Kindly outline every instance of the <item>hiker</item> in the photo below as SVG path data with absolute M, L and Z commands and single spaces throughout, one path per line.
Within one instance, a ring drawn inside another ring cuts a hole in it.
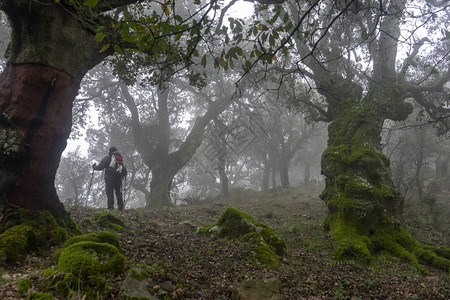
M 108 209 L 114 209 L 114 190 L 116 195 L 118 208 L 119 211 L 122 211 L 124 207 L 122 193 L 121 189 L 122 185 L 122 180 L 126 177 L 127 173 L 127 169 L 123 164 L 123 159 L 121 155 L 118 151 L 116 147 L 110 147 L 107 155 L 102 159 L 98 165 L 95 162 L 93 165 L 93 169 L 98 171 L 105 170 L 104 174 L 106 195 L 107 195 L 107 205 Z

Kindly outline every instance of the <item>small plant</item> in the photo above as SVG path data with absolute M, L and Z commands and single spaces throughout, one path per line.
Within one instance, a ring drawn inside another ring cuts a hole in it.
M 347 297 L 344 297 L 344 293 L 345 287 L 350 285 L 352 283 L 348 280 L 346 278 L 335 283 L 335 292 L 334 299 L 347 299 Z
M 32 286 L 32 283 L 30 278 L 22 278 L 24 279 L 20 279 L 17 283 L 17 286 L 19 294 L 23 296 L 27 294 L 29 294 L 28 293 Z

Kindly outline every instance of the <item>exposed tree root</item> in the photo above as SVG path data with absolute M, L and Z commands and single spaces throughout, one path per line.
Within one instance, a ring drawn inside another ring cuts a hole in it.
M 432 246 L 422 244 L 413 237 L 402 227 L 387 219 L 375 229 L 364 229 L 364 226 L 357 226 L 354 222 L 341 220 L 336 216 L 328 217 L 326 225 L 330 229 L 336 248 L 336 258 L 340 259 L 348 257 L 353 257 L 363 262 L 368 263 L 373 260 L 375 254 L 386 252 L 417 268 L 421 273 L 426 274 L 428 273 L 422 265 L 428 265 L 450 272 L 450 248 Z

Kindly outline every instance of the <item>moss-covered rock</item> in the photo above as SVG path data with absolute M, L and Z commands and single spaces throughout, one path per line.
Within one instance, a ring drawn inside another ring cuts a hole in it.
M 66 297 L 70 295 L 72 291 L 81 291 L 86 295 L 88 299 L 98 299 L 109 292 L 109 288 L 107 284 L 107 279 L 120 274 L 125 268 L 126 259 L 119 249 L 121 248 L 117 238 L 112 232 L 99 232 L 73 237 L 65 242 L 60 249 L 54 254 L 54 259 L 57 263 L 56 270 L 62 273 L 64 277 L 50 276 L 58 279 L 50 284 L 58 293 Z
M 252 260 L 252 264 L 258 265 L 261 264 L 267 267 L 272 268 L 279 268 L 279 260 L 277 255 L 275 252 L 273 247 L 268 244 L 258 232 L 254 232 L 246 234 L 242 238 L 242 240 L 251 243 L 256 246 L 250 251 L 250 255 Z
M 49 248 L 51 246 L 58 245 L 65 241 L 70 235 L 81 234 L 75 223 L 69 218 L 66 222 L 62 219 L 55 219 L 49 211 L 43 211 L 31 212 L 21 209 L 9 209 L 4 212 L 4 216 L 0 223 L 0 259 L 12 264 L 19 260 L 22 256 L 31 251 L 39 252 Z
M 158 297 L 154 296 L 149 292 L 147 280 L 150 276 L 146 271 L 138 267 L 131 268 L 123 282 L 122 282 L 119 294 L 120 299 L 159 299 Z
M 5 260 L 8 264 L 12 264 L 16 262 L 25 253 L 30 250 L 31 250 L 32 242 L 35 238 L 34 233 L 31 227 L 26 225 L 17 225 L 19 226 L 14 226 L 5 231 L 0 237 L 0 259 Z
M 240 211 L 236 208 L 228 207 L 222 214 L 214 224 L 203 226 L 198 229 L 198 232 L 202 234 L 216 234 L 222 238 L 241 239 L 252 243 L 256 246 L 251 252 L 252 259 L 269 267 L 277 267 L 279 264 L 277 255 L 283 256 L 286 252 L 286 244 L 271 228 L 257 221 L 250 215 Z
M 106 243 L 100 243 L 88 241 L 83 241 L 71 245 L 63 249 L 59 257 L 58 262 L 57 269 L 61 271 L 76 274 L 81 277 L 85 278 L 99 274 L 108 275 L 118 275 L 124 270 L 125 264 L 125 258 L 116 247 Z
M 114 233 L 106 231 L 99 231 L 101 232 L 96 232 L 72 237 L 65 242 L 61 247 L 61 248 L 56 251 L 54 255 L 54 261 L 57 262 L 62 252 L 67 247 L 76 243 L 81 242 L 85 242 L 87 241 L 101 243 L 107 243 L 117 248 L 121 252 L 122 250 L 119 242 L 117 237 Z
M 101 228 L 108 229 L 120 232 L 122 232 L 124 229 L 125 224 L 124 223 L 121 219 L 111 214 L 112 213 L 99 212 L 94 215 L 94 220 Z

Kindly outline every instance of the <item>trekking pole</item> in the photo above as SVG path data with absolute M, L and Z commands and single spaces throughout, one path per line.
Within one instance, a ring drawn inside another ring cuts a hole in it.
M 92 169 L 92 173 L 89 185 L 87 194 L 86 199 L 86 205 L 87 207 L 87 203 L 89 196 L 91 188 L 94 175 L 94 171 L 96 170 Z
M 126 175 L 124 178 L 124 183 L 123 196 L 125 204 L 126 202 L 126 198 L 127 196 L 126 191 L 127 187 L 126 182 Z

